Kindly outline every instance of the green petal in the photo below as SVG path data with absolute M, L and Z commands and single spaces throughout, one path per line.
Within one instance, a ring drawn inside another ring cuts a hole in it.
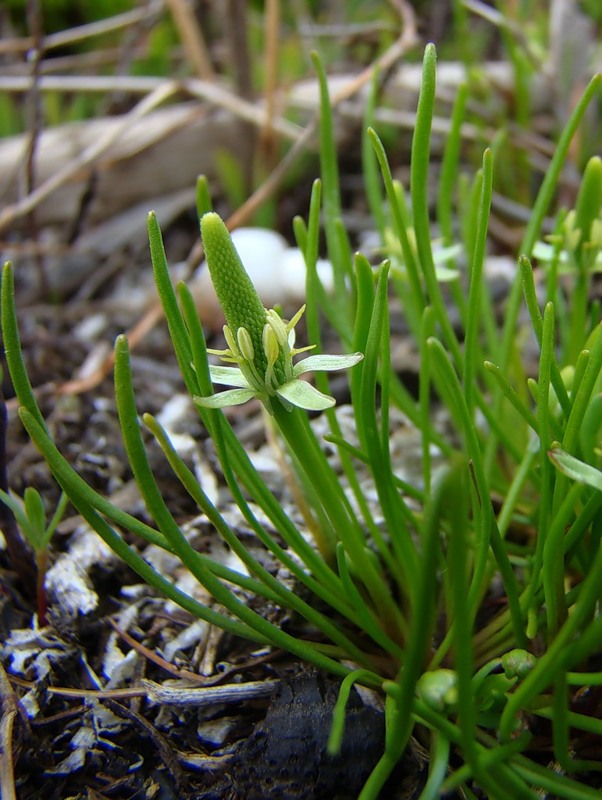
M 363 359 L 363 354 L 358 352 L 350 355 L 332 355 L 328 354 L 322 355 L 314 355 L 306 358 L 294 365 L 293 372 L 294 376 L 297 377 L 305 372 L 312 371 L 331 371 L 350 368 L 354 366 Z
M 222 385 L 227 385 L 246 389 L 250 389 L 248 382 L 238 367 L 230 367 L 218 365 L 211 365 L 209 370 L 212 382 Z
M 204 397 L 194 395 L 193 400 L 196 405 L 206 408 L 222 408 L 228 406 L 240 405 L 251 399 L 255 394 L 252 390 L 248 389 L 236 388 Z
M 306 410 L 324 410 L 335 405 L 335 399 L 320 392 L 314 387 L 306 381 L 296 379 L 280 386 L 277 390 L 277 394 L 293 405 Z

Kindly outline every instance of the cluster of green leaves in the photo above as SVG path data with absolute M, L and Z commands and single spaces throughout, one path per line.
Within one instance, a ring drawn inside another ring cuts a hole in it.
M 32 547 L 34 552 L 37 573 L 36 578 L 36 595 L 38 620 L 41 625 L 46 625 L 47 600 L 45 588 L 45 580 L 49 555 L 49 545 L 53 535 L 67 507 L 69 499 L 63 491 L 51 519 L 47 523 L 44 501 L 38 490 L 33 487 L 27 487 L 22 498 L 9 494 L 0 488 L 0 499 L 11 511 L 22 535 Z
M 436 74 L 435 49 L 427 46 L 413 143 L 409 192 L 391 174 L 383 146 L 370 124 L 370 103 L 363 149 L 367 194 L 384 247 L 395 237 L 396 269 L 386 261 L 375 271 L 362 254 L 353 256 L 342 221 L 336 155 L 325 73 L 316 59 L 322 97 L 320 140 L 322 179 L 314 184 L 307 223 L 296 218 L 294 231 L 307 263 L 307 325 L 310 342 L 321 352 L 321 313 L 338 334 L 344 351 L 364 353 L 349 375 L 358 442 L 350 445 L 342 436 L 336 409 L 326 408 L 330 442 L 339 449 L 342 477 L 333 470 L 305 412 L 293 404 L 271 400 L 269 420 L 286 445 L 317 546 L 311 546 L 264 483 L 223 412 L 212 406 L 213 384 L 202 324 L 187 286 L 173 288 L 156 218 L 149 216 L 149 236 L 156 283 L 183 378 L 214 444 L 229 491 L 258 539 L 306 590 L 292 592 L 247 551 L 176 451 L 158 420 L 146 413 L 141 418 L 187 492 L 247 569 L 245 576 L 195 551 L 170 513 L 149 464 L 134 395 L 127 339 L 119 336 L 115 351 L 116 401 L 128 458 L 154 528 L 118 509 L 88 486 L 68 463 L 50 437 L 31 390 L 20 347 L 10 265 L 3 270 L 1 315 L 8 367 L 20 401 L 22 422 L 77 511 L 142 578 L 196 616 L 249 640 L 282 648 L 343 679 L 329 746 L 334 752 L 340 743 L 346 700 L 354 681 L 379 690 L 385 699 L 386 749 L 361 794 L 361 800 L 375 799 L 414 734 L 430 751 L 430 769 L 422 800 L 459 787 L 470 798 L 475 782 L 492 798 L 534 798 L 539 790 L 572 800 L 599 796 L 583 777 L 602 763 L 578 758 L 581 735 L 602 733 L 602 722 L 569 708 L 575 689 L 602 683 L 602 675 L 587 666 L 602 644 L 602 623 L 597 611 L 600 596 L 602 511 L 602 328 L 599 305 L 591 306 L 586 289 L 597 259 L 602 183 L 600 160 L 588 163 L 573 215 L 567 245 L 567 215 L 561 213 L 545 270 L 543 309 L 530 264 L 572 140 L 586 109 L 602 83 L 599 75 L 591 81 L 566 126 L 538 195 L 520 249 L 520 266 L 499 325 L 484 275 L 494 156 L 489 148 L 473 181 L 459 236 L 468 271 L 464 279 L 455 261 L 454 199 L 467 91 L 458 94 L 442 168 L 436 209 L 451 278 L 444 296 L 435 259 L 427 193 Z M 401 383 L 390 366 L 389 293 L 396 293 L 421 357 L 417 400 Z M 219 607 L 205 606 L 155 571 L 122 536 L 126 530 L 177 555 L 216 600 Z M 390 409 L 397 406 L 422 433 L 423 470 L 420 480 L 409 485 L 398 478 L 389 451 Z M 316 632 L 315 640 L 296 638 L 262 617 L 243 597 L 251 594 L 298 613 Z M 266 324 L 260 309 L 234 323 L 231 339 L 248 361 L 270 343 L 259 330 L 238 336 L 240 328 Z M 540 351 L 536 374 L 529 375 L 520 355 L 526 327 L 518 320 L 523 297 Z M 550 743 L 557 765 L 537 758 L 528 724 L 534 716 L 550 721 Z M 328 298 L 316 274 L 321 212 L 336 291 Z M 446 407 L 455 435 L 446 438 L 433 422 L 434 404 Z M 368 468 L 379 496 L 377 513 L 364 494 L 360 473 Z M 559 266 L 566 251 L 572 259 L 570 302 L 563 292 Z M 499 611 L 482 621 L 479 612 L 494 587 Z M 206 183 L 199 181 L 199 214 L 211 209 Z M 445 455 L 445 468 L 433 468 L 433 445 Z M 328 396 L 328 376 L 318 373 L 316 389 Z M 259 521 L 249 497 L 271 523 Z

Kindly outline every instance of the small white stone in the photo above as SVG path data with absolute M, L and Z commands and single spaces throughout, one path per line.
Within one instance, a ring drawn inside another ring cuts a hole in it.
M 256 228 L 238 228 L 232 234 L 232 240 L 245 268 L 266 308 L 282 305 L 296 311 L 305 301 L 306 266 L 303 254 L 298 248 L 289 248 L 285 239 L 279 234 L 268 229 Z M 205 327 L 211 330 L 217 330 L 223 323 L 223 317 L 205 262 L 203 262 L 195 274 L 191 286 L 199 308 L 201 319 Z M 328 260 L 319 259 L 317 265 L 318 275 L 327 293 L 333 290 L 332 266 Z

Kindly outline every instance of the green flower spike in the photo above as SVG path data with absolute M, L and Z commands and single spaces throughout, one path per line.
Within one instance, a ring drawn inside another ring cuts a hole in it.
M 196 404 L 209 408 L 220 408 L 243 403 L 256 396 L 273 415 L 272 401 L 276 396 L 287 411 L 294 406 L 308 410 L 323 410 L 334 406 L 335 400 L 298 377 L 308 371 L 329 371 L 350 368 L 363 359 L 362 353 L 347 355 L 312 355 L 294 364 L 293 357 L 314 347 L 295 348 L 295 326 L 304 312 L 305 305 L 287 323 L 275 310 L 264 307 L 251 281 L 233 244 L 226 226 L 217 214 L 210 212 L 201 217 L 201 231 L 207 263 L 213 284 L 225 318 L 224 334 L 228 348 L 224 350 L 208 350 L 223 361 L 237 366 L 210 365 L 211 380 L 216 384 L 236 387 L 207 397 L 194 397 Z

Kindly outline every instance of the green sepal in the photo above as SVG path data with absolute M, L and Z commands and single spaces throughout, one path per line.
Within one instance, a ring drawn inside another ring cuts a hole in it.
M 215 409 L 230 406 L 243 404 L 252 398 L 255 394 L 252 389 L 236 388 L 204 397 L 194 396 L 193 400 L 196 405 L 205 408 L 211 408 Z
M 209 369 L 212 382 L 222 385 L 226 385 L 234 387 L 250 389 L 247 381 L 241 370 L 236 367 L 221 366 L 217 365 L 212 365 Z
M 363 358 L 363 354 L 358 352 L 353 354 L 345 355 L 337 355 L 325 354 L 310 356 L 295 364 L 293 371 L 295 377 L 307 372 L 316 370 L 323 371 L 333 371 L 351 368 L 360 362 Z
M 305 381 L 297 379 L 278 387 L 277 392 L 278 396 L 291 404 L 303 409 L 316 411 L 325 410 L 334 406 L 335 402 L 334 398 L 324 394 Z
M 585 463 L 558 447 L 554 447 L 547 452 L 550 460 L 559 471 L 573 480 L 586 484 L 602 492 L 602 471 L 590 465 Z

